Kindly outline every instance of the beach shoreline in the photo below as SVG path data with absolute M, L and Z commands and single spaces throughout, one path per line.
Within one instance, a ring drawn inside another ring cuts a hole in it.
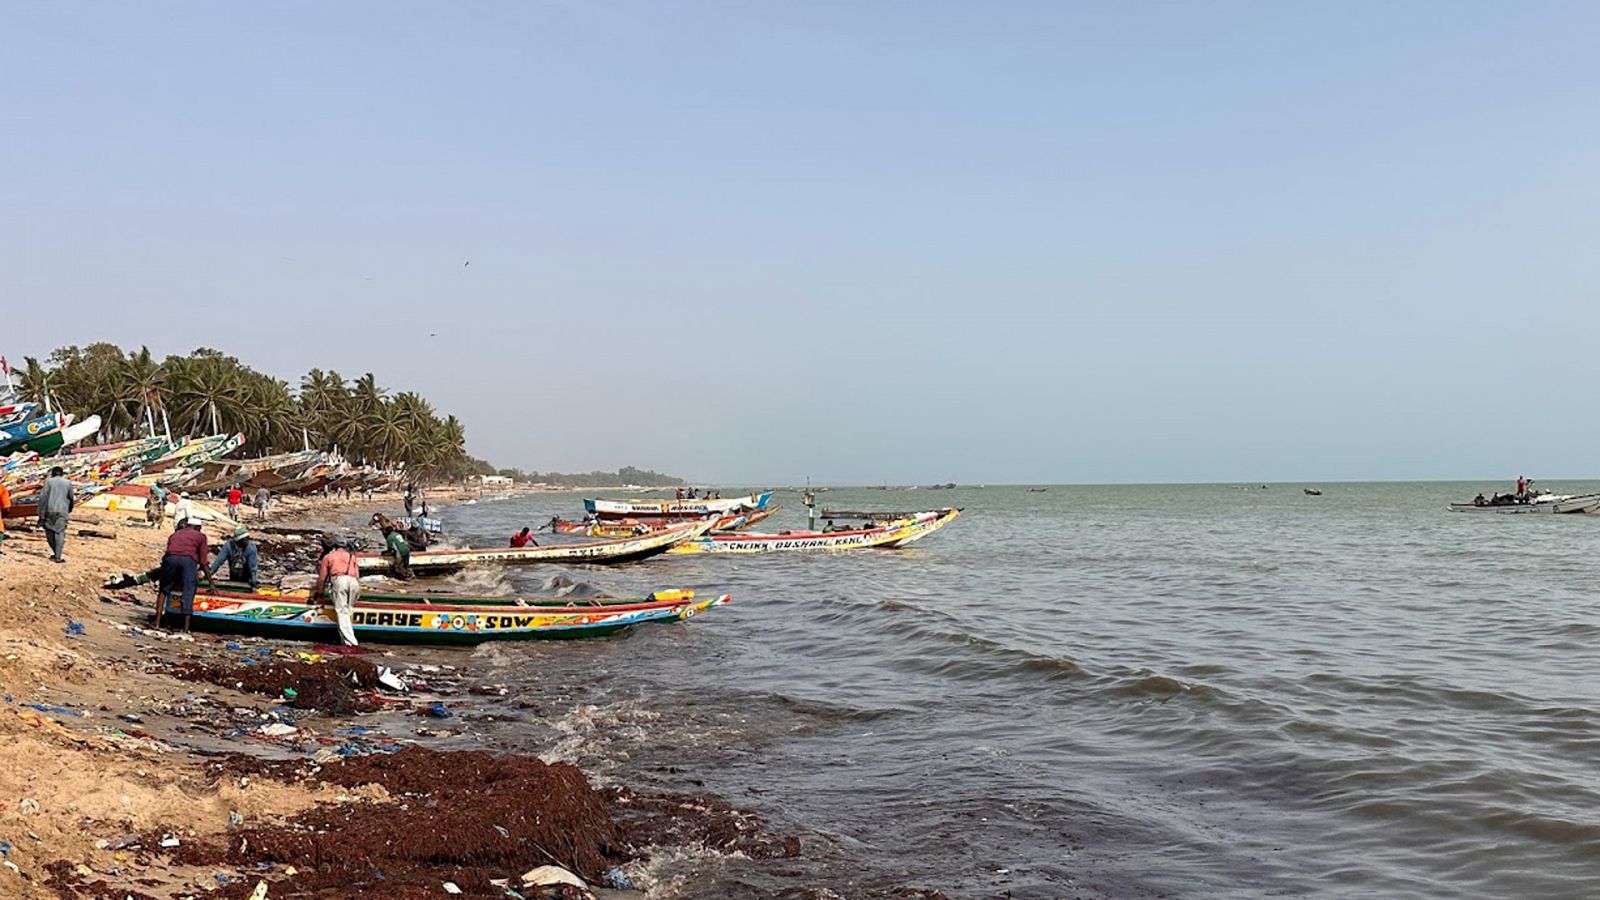
M 465 683 L 431 694 L 424 682 L 454 676 L 404 673 L 418 688 L 409 693 L 354 691 L 410 731 L 373 729 L 359 713 L 314 699 L 331 682 L 341 697 L 351 668 L 401 667 L 381 646 L 348 657 L 334 649 L 152 628 L 152 589 L 108 590 L 101 586 L 114 573 L 147 571 L 158 561 L 169 529 L 149 527 L 140 512 L 98 509 L 73 514 L 63 564 L 50 561 L 41 532 L 13 519 L 0 565 L 0 839 L 0 895 L 26 897 L 248 897 L 262 880 L 273 898 L 313 896 L 337 884 L 341 896 L 442 896 L 448 881 L 470 896 L 503 896 L 494 881 L 553 863 L 578 872 L 600 896 L 640 896 L 624 887 L 651 843 L 672 836 L 751 855 L 798 853 L 797 839 L 767 834 L 758 817 L 709 797 L 675 798 L 634 793 L 625 786 L 597 784 L 568 764 L 429 747 L 430 736 L 450 732 L 429 718 L 427 703 L 479 688 Z M 320 528 L 357 533 L 372 512 L 399 513 L 400 493 L 276 499 L 262 530 Z M 431 794 L 413 782 L 429 770 L 487 782 L 502 778 L 516 804 L 494 804 L 495 790 Z M 397 822 L 412 834 L 450 835 L 452 854 L 394 847 Z M 506 492 L 452 489 L 430 491 L 429 504 L 439 507 Z M 282 669 L 298 691 L 246 682 L 267 668 Z M 550 847 L 556 833 L 517 823 L 541 819 L 564 822 L 565 851 Z M 339 822 L 338 844 L 324 851 L 307 834 Z M 371 857 L 375 880 L 348 865 L 355 857 Z M 234 526 L 219 520 L 206 529 L 219 544 Z M 518 887 L 524 896 L 583 896 L 573 892 L 544 894 Z

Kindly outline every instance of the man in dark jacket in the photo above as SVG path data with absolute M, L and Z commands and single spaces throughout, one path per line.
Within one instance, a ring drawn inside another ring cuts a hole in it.
M 248 530 L 241 525 L 235 529 L 233 537 L 224 543 L 210 564 L 207 573 L 208 583 L 225 561 L 229 564 L 229 580 L 247 583 L 253 592 L 257 587 L 259 580 L 259 556 L 257 543 L 250 539 Z

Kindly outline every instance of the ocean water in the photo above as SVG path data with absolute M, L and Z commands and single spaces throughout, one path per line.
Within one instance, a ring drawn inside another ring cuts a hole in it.
M 508 686 L 506 698 L 474 698 L 482 711 L 509 718 L 480 726 L 473 740 L 577 762 L 601 778 L 667 790 L 714 793 L 763 814 L 775 829 L 802 834 L 803 858 L 769 861 L 676 847 L 651 874 L 659 897 L 758 897 L 820 886 L 844 898 L 902 885 L 937 888 L 955 897 L 1198 897 L 1202 896 L 1583 897 L 1600 891 L 1600 516 L 1500 516 L 1448 513 L 1446 503 L 1507 484 L 1325 484 L 1323 497 L 1304 496 L 1300 485 L 981 488 L 934 491 L 835 490 L 818 495 L 824 507 L 880 509 L 965 508 L 959 521 L 905 550 L 755 557 L 664 557 L 620 567 L 533 567 L 455 576 L 456 585 L 529 593 L 628 593 L 675 586 L 733 593 L 734 602 L 683 625 L 644 628 L 614 639 L 407 652 Z M 445 509 L 446 525 L 461 543 L 500 546 L 516 528 L 582 512 L 578 494 L 550 494 Z M 798 495 L 782 492 L 769 530 L 803 525 Z M 1599 490 L 1593 483 L 1547 484 L 1550 489 Z

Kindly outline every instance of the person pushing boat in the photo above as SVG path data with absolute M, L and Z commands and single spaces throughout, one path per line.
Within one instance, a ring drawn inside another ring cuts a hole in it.
M 348 538 L 341 536 L 334 540 L 332 549 L 327 552 L 319 563 L 317 578 L 311 593 L 312 598 L 323 597 L 325 588 L 327 598 L 333 605 L 342 644 L 356 647 L 358 643 L 353 629 L 352 610 L 360 595 L 359 564 L 355 556 L 350 550 L 350 542 Z
M 400 580 L 409 581 L 414 577 L 410 565 L 411 546 L 405 535 L 392 525 L 385 525 L 382 530 L 385 540 L 385 555 L 393 556 L 392 575 Z
M 524 527 L 521 531 L 511 536 L 509 546 L 512 548 L 522 548 L 530 545 L 535 546 L 539 546 L 533 536 L 532 532 L 528 527 Z
M 183 631 L 190 631 L 199 568 L 207 565 L 209 550 L 208 541 L 198 521 L 184 521 L 179 523 L 167 541 L 159 574 L 159 586 L 155 625 L 160 628 L 168 600 L 175 591 L 180 594 L 180 609 L 183 614 Z
M 252 540 L 246 527 L 240 526 L 235 529 L 232 538 L 225 542 L 211 562 L 207 571 L 208 584 L 225 560 L 229 565 L 229 577 L 231 581 L 247 583 L 253 593 L 259 585 L 259 553 L 257 544 Z

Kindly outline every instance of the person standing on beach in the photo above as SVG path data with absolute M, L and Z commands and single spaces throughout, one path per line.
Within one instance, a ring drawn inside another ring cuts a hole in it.
M 257 544 L 251 540 L 247 529 L 241 525 L 236 528 L 233 537 L 224 543 L 209 565 L 207 573 L 208 584 L 225 560 L 229 565 L 229 577 L 231 581 L 247 583 L 253 593 L 259 585 L 259 556 Z
M 354 604 L 360 595 L 359 564 L 349 549 L 349 540 L 342 536 L 335 540 L 333 549 L 328 552 L 319 563 L 317 579 L 312 591 L 312 598 L 323 596 L 324 587 L 334 608 L 341 640 L 345 646 L 356 646 L 358 642 L 353 630 L 352 613 Z
M 157 484 L 150 484 L 146 501 L 146 521 L 153 527 L 159 528 L 164 520 L 168 492 Z
M 50 471 L 50 476 L 45 482 L 38 496 L 38 518 L 40 526 L 44 529 L 54 563 L 64 563 L 64 550 L 65 534 L 70 514 L 75 504 L 75 490 L 71 482 L 64 476 L 62 466 L 53 466 Z
M 414 499 L 414 488 L 408 487 L 405 492 L 403 499 L 406 517 L 410 519 L 413 515 Z
M 3 553 L 3 545 L 6 538 L 4 519 L 6 511 L 10 509 L 12 504 L 10 493 L 3 481 L 0 481 L 0 553 Z
M 239 509 L 242 502 L 243 492 L 240 484 L 235 483 L 228 493 L 227 498 L 229 518 L 236 522 L 239 522 Z
M 270 501 L 270 492 L 265 486 L 258 488 L 256 495 L 256 504 L 257 518 L 258 522 L 264 522 L 267 515 L 267 511 Z
M 160 571 L 156 626 L 161 628 L 161 617 L 174 590 L 180 592 L 180 607 L 184 616 L 183 629 L 186 633 L 190 628 L 199 570 L 207 565 L 209 550 L 208 541 L 198 522 L 181 522 L 167 541 Z
M 192 504 L 187 493 L 179 493 L 179 498 L 175 505 L 174 514 L 174 519 L 178 526 L 183 526 L 193 515 L 193 509 Z

